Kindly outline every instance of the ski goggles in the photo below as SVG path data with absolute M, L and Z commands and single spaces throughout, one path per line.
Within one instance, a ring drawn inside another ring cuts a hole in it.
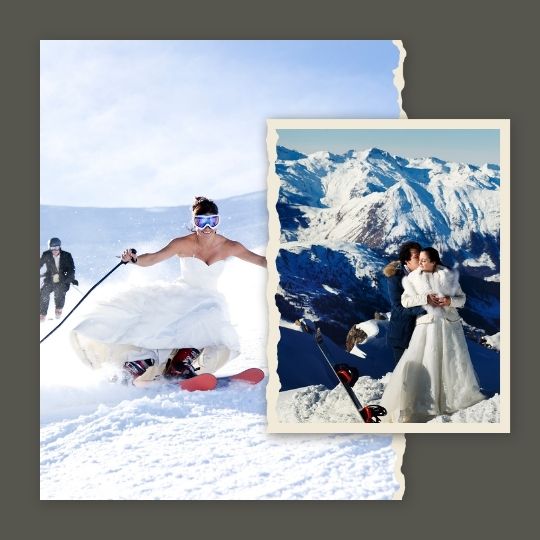
M 52 251 L 58 251 L 62 248 L 59 246 L 51 246 L 50 249 Z
M 210 227 L 212 230 L 216 229 L 219 223 L 219 215 L 194 215 L 193 218 L 193 222 L 195 226 L 199 229 L 203 229 L 206 227 Z

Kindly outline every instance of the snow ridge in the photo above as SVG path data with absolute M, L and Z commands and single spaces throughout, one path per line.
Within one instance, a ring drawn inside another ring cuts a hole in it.
M 341 155 L 319 152 L 290 160 L 295 151 L 287 150 L 288 160 L 277 159 L 276 169 L 281 181 L 279 203 L 284 241 L 292 240 L 305 241 L 337 240 L 359 243 L 387 254 L 394 252 L 403 238 L 414 238 L 424 245 L 432 245 L 452 257 L 470 258 L 485 253 L 490 271 L 494 265 L 498 269 L 498 244 L 500 224 L 499 199 L 500 172 L 497 166 L 489 165 L 478 167 L 470 164 L 446 162 L 435 157 L 410 159 L 392 155 L 383 149 L 372 148 L 362 151 L 352 150 Z M 296 220 L 291 223 L 286 211 L 289 207 Z

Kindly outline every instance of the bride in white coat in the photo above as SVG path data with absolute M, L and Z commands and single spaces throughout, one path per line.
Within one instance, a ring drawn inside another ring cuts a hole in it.
M 465 305 L 465 296 L 459 284 L 457 272 L 442 265 L 439 254 L 436 249 L 430 247 L 421 251 L 418 268 L 403 279 L 404 290 L 401 300 L 404 307 L 423 306 L 427 313 L 418 317 L 409 345 L 393 372 L 384 392 L 380 404 L 387 409 L 388 415 L 382 420 L 389 422 L 425 422 L 434 417 L 443 414 L 450 414 L 485 399 L 480 390 L 468 350 L 460 317 L 456 309 Z
M 193 376 L 193 370 L 185 370 L 196 358 L 198 373 L 215 372 L 239 353 L 238 337 L 229 320 L 225 298 L 217 291 L 217 282 L 227 258 L 234 257 L 266 268 L 266 258 L 250 251 L 241 244 L 216 233 L 220 218 L 217 205 L 206 197 L 197 197 L 192 207 L 193 233 L 174 239 L 157 252 L 135 255 L 127 248 L 122 254 L 122 260 L 140 267 L 148 267 L 175 256 L 179 258 L 181 278 L 173 283 L 161 283 L 130 288 L 109 301 L 99 303 L 90 315 L 71 332 L 71 341 L 79 357 L 92 367 L 113 366 L 122 370 L 125 378 L 141 385 L 160 377 L 164 374 L 185 377 Z

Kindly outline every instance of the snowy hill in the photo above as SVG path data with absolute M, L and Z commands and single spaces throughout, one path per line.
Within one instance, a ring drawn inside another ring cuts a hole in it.
M 276 404 L 277 417 L 281 423 L 353 423 L 358 421 L 358 415 L 345 391 L 337 382 L 336 377 L 329 375 L 322 357 L 315 344 L 313 336 L 301 332 L 299 328 L 285 323 L 280 328 L 280 339 L 278 345 L 278 372 L 281 388 Z M 394 366 L 393 354 L 386 344 L 386 334 L 387 320 L 369 320 L 359 325 L 367 336 L 364 342 L 354 347 L 350 354 L 327 338 L 325 343 L 333 365 L 344 363 L 358 369 L 360 377 L 352 389 L 362 405 L 379 403 Z M 482 391 L 487 399 L 451 415 L 442 415 L 431 420 L 430 423 L 500 423 L 500 360 L 498 350 L 491 350 L 473 342 L 468 342 L 472 360 Z M 497 341 L 492 340 L 495 349 Z
M 211 392 L 186 393 L 166 386 L 144 389 L 108 383 L 106 374 L 90 370 L 78 360 L 69 343 L 69 331 L 95 302 L 121 287 L 158 280 L 172 281 L 178 277 L 178 261 L 171 260 L 151 268 L 121 266 L 89 296 L 60 329 L 40 346 L 40 491 L 42 499 L 375 499 L 392 499 L 401 487 L 395 474 L 397 457 L 390 435 L 270 435 L 266 433 L 266 380 L 254 388 L 235 382 Z M 135 247 L 141 252 L 158 248 L 173 237 L 187 232 L 189 208 L 104 209 L 42 206 L 40 250 L 45 250 L 48 237 L 58 236 L 76 261 L 79 290 L 68 291 L 65 312 L 69 311 L 93 284 L 119 262 L 116 257 L 124 247 Z M 266 369 L 266 271 L 233 259 L 227 263 L 219 286 L 229 302 L 231 318 L 240 336 L 241 354 L 223 373 L 254 365 Z M 258 193 L 217 202 L 224 217 L 222 231 L 262 254 L 267 240 L 266 193 Z M 40 327 L 42 336 L 54 327 L 57 321 L 48 321 Z M 333 466 L 337 457 L 347 462 L 347 468 Z
M 346 331 L 352 323 L 372 318 L 375 311 L 385 311 L 389 309 L 382 269 L 394 256 L 401 242 L 413 239 L 424 245 L 438 248 L 446 265 L 459 267 L 462 286 L 469 300 L 461 312 L 464 319 L 481 333 L 494 334 L 499 330 L 500 304 L 499 274 L 500 270 L 500 190 L 499 166 L 488 164 L 481 166 L 446 162 L 437 158 L 403 158 L 375 148 L 336 155 L 329 152 L 318 152 L 306 155 L 279 146 L 276 173 L 281 180 L 277 208 L 281 229 L 281 244 L 277 265 L 280 278 L 277 301 L 282 316 L 288 320 L 304 316 L 319 320 L 326 333 L 338 342 L 342 342 Z

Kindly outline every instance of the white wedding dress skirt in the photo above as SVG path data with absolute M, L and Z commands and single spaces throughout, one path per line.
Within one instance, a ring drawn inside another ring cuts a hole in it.
M 118 367 L 131 360 L 150 358 L 156 362 L 156 366 L 165 364 L 172 350 L 182 348 L 205 349 L 200 359 L 201 372 L 214 372 L 236 356 L 240 349 L 237 333 L 230 323 L 225 299 L 217 289 L 217 282 L 225 264 L 224 259 L 210 265 L 195 257 L 180 258 L 181 278 L 175 282 L 132 287 L 106 302 L 100 302 L 84 321 L 71 331 L 71 341 L 79 357 L 95 369 L 109 363 Z
M 440 317 L 429 324 L 418 324 L 415 328 L 408 348 L 404 353 L 393 372 L 384 392 L 380 404 L 387 409 L 387 416 L 380 418 L 386 422 L 425 422 L 434 417 L 443 414 L 449 414 L 470 406 L 486 398 L 480 391 L 476 375 L 469 355 L 461 321 L 452 322 Z

